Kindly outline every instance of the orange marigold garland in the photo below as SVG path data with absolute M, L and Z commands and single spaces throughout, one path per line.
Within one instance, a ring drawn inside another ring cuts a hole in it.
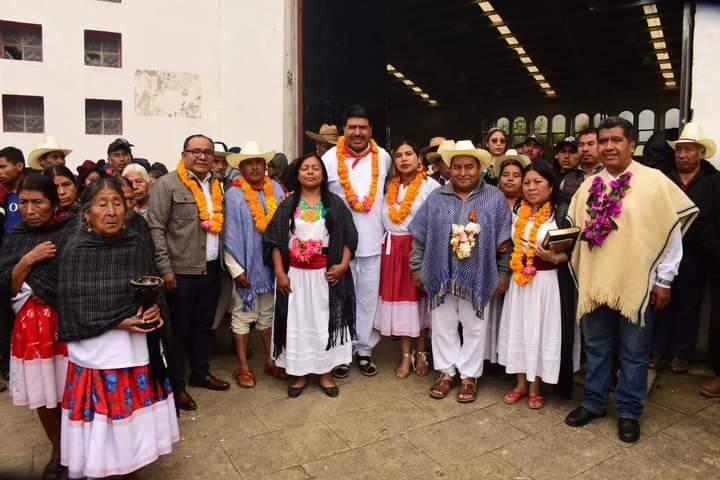
M 536 251 L 535 249 L 539 228 L 546 222 L 549 217 L 551 209 L 550 203 L 546 202 L 536 213 L 527 243 L 527 252 L 523 247 L 523 243 L 522 238 L 525 232 L 529 220 L 532 214 L 532 209 L 527 202 L 523 200 L 519 209 L 513 237 L 514 246 L 510 262 L 510 267 L 513 272 L 513 280 L 521 286 L 525 286 L 531 282 L 537 271 L 533 264 Z
M 418 194 L 426 175 L 424 171 L 420 171 L 410 183 L 407 190 L 403 201 L 399 204 L 399 208 L 394 206 L 398 201 L 398 197 L 400 185 L 400 176 L 395 176 L 390 183 L 386 196 L 386 202 L 389 207 L 388 211 L 388 215 L 391 221 L 396 224 L 402 224 L 406 218 L 410 213 L 413 204 Z
M 349 171 L 346 163 L 345 148 L 345 141 L 344 137 L 340 137 L 337 142 L 336 155 L 338 165 L 337 170 L 340 183 L 344 191 L 346 200 L 351 209 L 357 212 L 366 213 L 372 209 L 376 196 L 379 176 L 379 150 L 375 141 L 370 139 L 370 149 L 372 153 L 371 162 L 371 181 L 370 190 L 367 196 L 360 201 L 352 186 L 349 176 Z
M 264 233 L 272 218 L 277 208 L 277 204 L 272 181 L 269 177 L 265 177 L 263 185 L 263 190 L 265 197 L 265 203 L 267 214 L 264 210 L 258 194 L 244 178 L 240 176 L 233 181 L 233 185 L 242 189 L 252 215 L 256 228 L 259 233 Z
M 200 225 L 203 230 L 215 234 L 219 234 L 222 230 L 224 221 L 223 208 L 223 193 L 220 180 L 217 178 L 211 178 L 211 192 L 213 211 L 211 216 L 208 211 L 206 198 L 198 182 L 191 179 L 185 166 L 182 160 L 178 163 L 177 170 L 178 176 L 183 184 L 191 191 L 199 213 L 199 217 L 201 221 Z

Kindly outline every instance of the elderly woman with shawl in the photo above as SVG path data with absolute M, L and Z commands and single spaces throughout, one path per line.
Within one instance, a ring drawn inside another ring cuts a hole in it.
M 44 470 L 43 479 L 61 478 L 63 471 L 60 461 L 60 412 L 59 405 L 62 399 L 67 365 L 67 350 L 65 345 L 57 341 L 58 315 L 55 307 L 57 300 L 57 276 L 58 258 L 70 235 L 76 231 L 77 217 L 58 212 L 60 201 L 55 185 L 49 177 L 32 173 L 24 179 L 18 189 L 19 207 L 23 220 L 5 236 L 0 253 L 0 294 L 12 300 L 12 306 L 16 316 L 11 341 L 10 376 L 10 391 L 14 404 L 37 410 L 41 423 L 52 445 L 51 459 Z
M 349 266 L 357 246 L 358 236 L 350 212 L 341 199 L 329 191 L 325 166 L 313 152 L 301 158 L 291 167 L 300 187 L 279 206 L 263 238 L 266 261 L 274 266 L 277 289 L 273 327 L 273 355 L 278 366 L 283 367 L 293 378 L 288 388 L 289 397 L 298 397 L 307 385 L 306 374 L 320 374 L 320 388 L 330 397 L 337 397 L 339 391 L 331 372 L 337 365 L 350 363 L 352 358 L 351 338 L 355 331 L 355 290 Z
M 173 442 L 179 439 L 175 405 L 163 358 L 165 331 L 158 304 L 144 309 L 136 300 L 130 281 L 139 277 L 157 274 L 149 244 L 133 228 L 125 228 L 126 206 L 120 182 L 117 178 L 105 178 L 92 183 L 86 191 L 86 201 L 81 212 L 83 227 L 73 239 L 60 263 L 59 276 L 58 308 L 60 315 L 59 338 L 68 343 L 69 364 L 62 407 L 62 464 L 67 466 L 71 478 L 129 475 L 171 451 Z

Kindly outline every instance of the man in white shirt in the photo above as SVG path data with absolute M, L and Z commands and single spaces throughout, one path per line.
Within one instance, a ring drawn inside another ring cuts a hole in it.
M 381 214 L 383 197 L 383 188 L 391 162 L 389 154 L 372 140 L 372 126 L 367 109 L 356 104 L 345 111 L 343 134 L 336 146 L 327 151 L 322 158 L 327 170 L 330 191 L 341 197 L 350 208 L 359 237 L 358 246 L 351 267 L 356 293 L 356 325 L 357 339 L 353 342 L 361 373 L 366 376 L 375 376 L 378 370 L 372 360 L 372 351 L 380 338 L 380 334 L 373 326 L 379 295 L 381 248 L 384 231 Z M 349 376 L 349 365 L 340 365 L 332 372 L 338 379 Z

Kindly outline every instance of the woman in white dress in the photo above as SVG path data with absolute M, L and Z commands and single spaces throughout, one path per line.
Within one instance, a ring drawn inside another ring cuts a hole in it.
M 357 245 L 357 233 L 350 212 L 341 199 L 328 190 L 327 173 L 323 162 L 313 153 L 299 159 L 292 165 L 299 187 L 278 208 L 263 237 L 266 261 L 271 262 L 275 270 L 277 290 L 273 326 L 273 356 L 278 366 L 283 367 L 292 378 L 288 387 L 288 396 L 292 398 L 299 396 L 307 385 L 306 375 L 320 374 L 320 386 L 329 397 L 337 397 L 339 391 L 331 372 L 336 365 L 351 363 L 352 357 L 351 337 L 355 335 L 355 296 L 352 276 L 349 266 Z
M 408 226 L 429 194 L 440 185 L 437 181 L 426 175 L 422 168 L 417 147 L 407 141 L 402 141 L 393 151 L 393 173 L 382 205 L 382 222 L 386 232 L 381 255 L 381 271 L 378 308 L 374 320 L 374 328 L 384 336 L 400 336 L 402 359 L 395 373 L 398 378 L 408 378 L 412 366 L 420 377 L 428 375 L 430 368 L 426 347 L 431 318 L 424 291 L 417 289 L 414 283 L 409 261 L 412 244 L 412 236 L 408 230 Z M 416 344 L 416 351 L 412 352 L 413 339 Z
M 573 364 L 579 363 L 579 355 L 571 353 L 568 360 L 567 352 L 572 352 L 576 327 L 574 321 L 568 326 L 563 300 L 572 296 L 561 295 L 559 268 L 563 268 L 568 260 L 568 254 L 543 249 L 541 245 L 548 231 L 557 229 L 566 207 L 558 204 L 558 181 L 549 164 L 544 161 L 537 161 L 528 167 L 524 174 L 522 186 L 523 199 L 513 214 L 513 253 L 510 264 L 514 276 L 505 297 L 501 319 L 498 343 L 498 362 L 505 366 L 508 373 L 517 375 L 517 385 L 504 396 L 504 403 L 515 404 L 528 395 L 528 405 L 532 410 L 544 407 L 544 399 L 541 392 L 541 382 L 558 385 L 561 375 L 561 362 L 564 372 L 573 370 Z M 562 381 L 567 382 L 567 375 L 563 372 Z M 570 336 L 569 346 L 567 340 L 569 332 Z

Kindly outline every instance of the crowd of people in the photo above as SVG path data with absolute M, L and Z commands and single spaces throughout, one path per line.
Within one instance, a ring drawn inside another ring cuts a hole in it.
M 475 402 L 486 363 L 499 364 L 516 382 L 502 399 L 508 405 L 526 400 L 529 409 L 544 408 L 543 384 L 552 385 L 560 398 L 572 398 L 575 375 L 584 361 L 585 377 L 581 404 L 566 416 L 567 425 L 578 428 L 607 413 L 609 390 L 614 383 L 618 434 L 624 442 L 638 441 L 649 368 L 659 368 L 667 358 L 674 373 L 686 373 L 695 348 L 703 291 L 708 281 L 715 298 L 720 298 L 718 267 L 720 247 L 720 175 L 708 161 L 717 148 L 697 124 L 688 123 L 676 141 L 664 142 L 666 161 L 649 165 L 632 157 L 638 140 L 632 123 L 613 116 L 547 149 L 542 135 L 531 134 L 517 149 L 508 149 L 508 132 L 492 128 L 482 143 L 433 137 L 425 148 L 403 139 L 388 152 L 373 140 L 372 119 L 363 106 L 351 106 L 342 117 L 342 132 L 332 124 L 307 133 L 317 148 L 290 163 L 285 156 L 251 141 L 229 149 L 200 133 L 185 139 L 174 171 L 133 156 L 131 143 L 119 137 L 109 145 L 106 160 L 83 162 L 76 175 L 64 164 L 71 151 L 50 138 L 27 156 L 14 146 L 0 149 L 0 195 L 3 232 L 0 259 L 0 353 L 14 404 L 35 409 L 53 448 L 43 478 L 128 476 L 172 450 L 179 437 L 177 411 L 199 409 L 185 385 L 225 392 L 231 383 L 212 374 L 209 362 L 213 331 L 229 317 L 237 366 L 232 379 L 240 388 L 253 389 L 259 380 L 247 361 L 252 329 L 263 339 L 263 374 L 287 381 L 288 397 L 300 397 L 314 374 L 322 391 L 331 398 L 341 394 L 336 379 L 350 376 L 354 362 L 360 374 L 371 377 L 379 372 L 372 353 L 382 337 L 398 337 L 396 378 L 437 373 L 428 395 L 445 399 L 455 387 L 458 403 Z M 713 304 L 709 354 L 718 376 L 701 385 L 701 395 L 720 398 L 720 314 Z

